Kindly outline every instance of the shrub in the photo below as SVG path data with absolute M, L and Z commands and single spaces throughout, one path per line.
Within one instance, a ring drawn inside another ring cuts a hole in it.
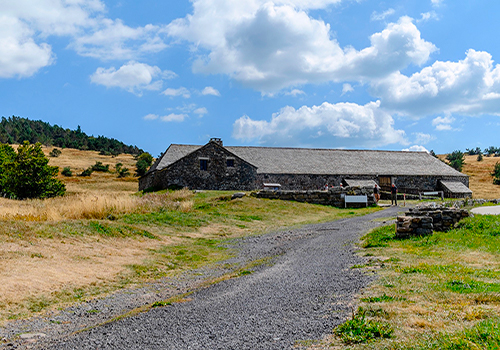
M 105 165 L 101 162 L 100 161 L 96 161 L 96 163 L 91 167 L 93 171 L 100 172 L 109 172 L 109 165 Z
M 449 161 L 449 165 L 458 171 L 462 171 L 462 168 L 465 163 L 465 155 L 461 151 L 457 150 L 447 155 L 446 158 Z
M 483 154 L 481 153 L 479 153 L 477 157 L 477 161 L 483 161 Z
M 86 169 L 81 173 L 77 175 L 83 177 L 87 176 L 91 176 L 91 175 L 93 172 L 94 171 L 92 167 L 90 167 Z
M 56 148 L 54 148 L 54 150 L 53 148 L 49 154 L 50 157 L 59 157 L 62 153 L 62 151 Z
M 2 191 L 9 196 L 20 199 L 35 198 L 45 198 L 59 196 L 64 194 L 66 190 L 64 184 L 55 178 L 59 171 L 58 167 L 48 165 L 49 160 L 44 154 L 39 143 L 32 145 L 26 140 L 18 149 L 13 158 L 4 162 L 2 171 L 5 176 Z M 14 155 L 9 151 L 7 151 L 8 157 Z
M 494 184 L 499 185 L 500 185 L 500 162 L 496 162 L 495 166 L 494 167 L 493 172 L 490 174 L 494 177 L 493 182 Z
M 64 176 L 70 177 L 72 176 L 72 172 L 70 168 L 71 167 L 64 167 L 61 173 Z
M 125 177 L 130 176 L 130 172 L 128 168 L 121 168 L 119 172 L 118 173 L 118 177 L 121 178 Z
M 136 168 L 136 176 L 143 176 L 147 171 L 151 165 L 153 161 L 153 157 L 149 153 L 145 152 L 143 153 L 137 157 Z

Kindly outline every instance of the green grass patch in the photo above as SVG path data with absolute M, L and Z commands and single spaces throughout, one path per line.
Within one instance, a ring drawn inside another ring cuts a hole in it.
M 363 236 L 361 245 L 363 248 L 384 247 L 388 247 L 388 241 L 395 239 L 395 229 L 394 225 L 386 225 L 388 226 L 383 226 L 372 230 L 364 236 Z
M 495 318 L 489 320 L 483 321 L 470 328 L 468 328 L 462 331 L 449 334 L 440 333 L 429 339 L 404 346 L 401 346 L 400 349 L 411 350 L 432 349 L 449 350 L 471 350 L 476 349 L 493 350 L 500 349 L 500 318 Z
M 127 214 L 122 217 L 121 220 L 129 224 L 142 224 L 164 226 L 170 226 L 180 228 L 186 227 L 191 228 L 198 228 L 207 224 L 207 219 L 201 215 L 197 214 L 196 212 L 192 213 L 185 213 L 177 211 L 161 210 L 161 211 L 149 213 L 143 213 Z
M 397 301 L 403 301 L 407 299 L 403 297 L 395 297 L 387 295 L 384 293 L 383 295 L 376 297 L 361 298 L 361 302 L 372 303 L 390 302 Z
M 334 330 L 334 334 L 338 336 L 344 344 L 354 344 L 370 342 L 371 341 L 382 338 L 391 338 L 394 332 L 389 323 L 366 319 L 364 309 L 359 309 L 357 314 L 353 318 L 338 326 Z

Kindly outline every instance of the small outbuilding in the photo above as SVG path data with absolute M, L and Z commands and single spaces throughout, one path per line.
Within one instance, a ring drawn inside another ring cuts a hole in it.
M 263 189 L 266 184 L 280 184 L 279 190 L 313 190 L 324 189 L 326 184 L 336 186 L 354 186 L 373 187 L 376 182 L 383 190 L 389 190 L 392 183 L 396 184 L 400 193 L 410 193 L 417 194 L 424 191 L 444 191 L 447 197 L 470 197 L 473 193 L 468 189 L 470 177 L 457 171 L 433 156 L 425 152 L 354 150 L 299 148 L 252 147 L 240 146 L 224 146 L 222 140 L 214 138 L 205 145 L 190 145 L 172 144 L 156 161 L 146 174 L 139 179 L 139 190 L 186 187 L 191 189 L 210 190 L 248 190 Z

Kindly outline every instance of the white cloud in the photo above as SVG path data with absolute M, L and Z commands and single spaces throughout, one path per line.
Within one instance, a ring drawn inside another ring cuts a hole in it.
M 185 114 L 175 114 L 173 113 L 168 115 L 159 117 L 160 120 L 164 122 L 181 122 L 185 120 L 185 119 L 189 117 Z
M 382 21 L 386 19 L 389 16 L 393 15 L 395 12 L 395 10 L 391 8 L 381 13 L 373 12 L 371 16 L 371 20 L 374 21 Z
M 432 125 L 435 126 L 436 130 L 441 131 L 448 130 L 452 130 L 452 126 L 450 125 L 456 120 L 452 117 L 450 116 L 447 116 L 443 117 L 437 117 L 432 121 Z
M 191 97 L 189 90 L 184 87 L 181 87 L 177 89 L 169 88 L 166 89 L 166 90 L 162 92 L 162 94 L 167 96 L 174 97 L 181 96 L 186 99 Z
M 379 101 L 369 103 L 363 106 L 352 103 L 345 103 L 331 104 L 326 102 L 319 106 L 308 107 L 304 106 L 296 110 L 292 107 L 287 106 L 272 116 L 271 121 L 259 120 L 254 120 L 247 116 L 242 117 L 235 121 L 233 128 L 233 137 L 240 140 L 258 140 L 260 144 L 299 145 L 305 146 L 313 144 L 328 147 L 377 147 L 396 143 L 406 144 L 405 132 L 393 128 L 394 120 L 390 115 L 379 108 Z
M 161 89 L 163 81 L 162 78 L 170 78 L 176 75 L 175 73 L 168 71 L 163 72 L 158 66 L 150 66 L 146 64 L 133 61 L 130 61 L 117 70 L 113 67 L 106 69 L 101 67 L 97 69 L 95 73 L 91 77 L 91 82 L 109 87 L 118 87 L 139 95 L 141 94 L 143 90 L 157 90 Z
M 221 96 L 219 91 L 216 89 L 210 86 L 208 86 L 204 88 L 202 92 L 202 95 L 206 95 Z
M 351 84 L 346 83 L 344 84 L 343 85 L 342 94 L 340 95 L 343 95 L 347 93 L 352 92 L 354 91 L 353 86 L 352 88 Z
M 208 114 L 208 110 L 204 107 L 201 107 L 196 109 L 192 112 L 195 114 L 199 115 L 201 117 L 206 114 Z
M 431 0 L 432 5 L 436 7 L 438 7 L 445 1 L 443 0 Z
M 415 137 L 415 141 L 413 142 L 420 144 L 426 144 L 435 139 L 435 137 L 429 134 L 422 133 L 418 132 L 413 134 Z
M 106 60 L 119 59 L 135 59 L 147 54 L 156 53 L 165 49 L 167 46 L 159 35 L 162 29 L 161 27 L 149 24 L 143 27 L 132 28 L 124 24 L 122 20 L 101 19 L 95 30 L 87 34 L 76 37 L 70 45 L 80 55 Z
M 51 65 L 55 59 L 50 45 L 46 43 L 37 44 L 33 38 L 33 31 L 25 24 L 15 18 L 3 16 L 0 16 L 0 78 L 27 77 L 34 75 L 41 68 Z
M 417 117 L 441 113 L 451 114 L 458 113 L 476 115 L 490 113 L 500 115 L 500 65 L 494 66 L 491 55 L 486 52 L 479 52 L 471 49 L 467 53 L 465 59 L 457 62 L 447 62 L 437 61 L 431 66 L 425 68 L 409 77 L 398 72 L 393 74 L 384 80 L 373 84 L 372 93 L 381 98 L 383 107 L 401 114 Z
M 155 120 L 159 118 L 159 116 L 155 114 L 149 114 L 145 116 L 142 118 L 145 120 Z
M 431 20 L 439 20 L 439 17 L 435 11 L 431 11 L 431 12 L 422 13 L 421 16 L 421 18 L 417 20 L 418 23 L 423 22 L 425 22 Z
M 163 28 L 149 24 L 143 27 L 132 28 L 126 25 L 120 19 L 112 20 L 105 17 L 106 8 L 103 2 L 99 0 L 1 0 L 0 5 L 0 77 L 8 78 L 17 76 L 22 77 L 31 76 L 40 69 L 53 63 L 55 56 L 52 52 L 51 46 L 46 43 L 49 36 L 67 37 L 70 41 L 68 46 L 76 50 L 80 55 L 103 59 L 135 59 L 147 53 L 154 53 L 164 49 L 166 45 L 161 37 Z
M 413 152 L 424 152 L 429 153 L 429 152 L 424 146 L 418 145 L 414 145 L 410 147 L 402 150 L 402 151 Z
M 285 92 L 284 95 L 291 96 L 295 97 L 299 95 L 303 95 L 307 94 L 303 91 L 299 89 L 294 89 L 289 92 Z
M 436 49 L 434 45 L 420 38 L 420 33 L 409 17 L 401 17 L 397 23 L 391 23 L 381 32 L 370 36 L 371 46 L 359 51 L 351 47 L 341 48 L 336 40 L 332 39 L 330 26 L 321 20 L 311 18 L 304 9 L 308 6 L 325 6 L 327 2 L 305 2 L 293 1 L 269 2 L 255 0 L 249 1 L 193 0 L 194 14 L 174 21 L 167 26 L 168 35 L 192 42 L 198 50 L 194 52 L 199 58 L 193 64 L 194 72 L 213 74 L 226 74 L 246 85 L 254 88 L 266 94 L 271 94 L 283 88 L 309 83 L 332 81 L 353 80 L 362 81 L 384 77 L 411 64 L 421 65 L 427 61 L 431 53 Z

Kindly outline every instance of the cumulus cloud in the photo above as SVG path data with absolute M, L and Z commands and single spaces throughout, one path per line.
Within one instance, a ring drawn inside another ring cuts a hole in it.
M 202 95 L 206 95 L 221 96 L 219 91 L 216 89 L 210 86 L 208 86 L 204 88 L 202 92 Z
M 226 74 L 246 85 L 265 93 L 270 94 L 287 87 L 308 83 L 316 83 L 328 81 L 354 80 L 361 81 L 380 78 L 413 64 L 420 65 L 427 61 L 436 46 L 420 38 L 420 32 L 409 17 L 401 17 L 397 23 L 391 23 L 381 32 L 370 36 L 371 45 L 359 51 L 352 47 L 341 48 L 337 41 L 331 38 L 330 26 L 324 22 L 310 17 L 305 10 L 310 2 L 299 2 L 305 7 L 300 7 L 297 1 L 284 1 L 268 2 L 255 0 L 250 1 L 193 0 L 194 11 L 192 15 L 174 21 L 168 25 L 166 30 L 170 36 L 195 43 L 200 50 L 196 53 L 199 58 L 193 64 L 193 71 L 210 74 Z M 317 2 L 316 5 L 323 5 L 327 2 Z
M 76 50 L 80 55 L 103 59 L 135 59 L 144 54 L 158 52 L 167 46 L 161 38 L 162 27 L 150 25 L 142 27 L 132 28 L 126 25 L 120 19 L 112 20 L 105 17 L 105 4 L 99 0 L 1 0 L 0 5 L 0 77 L 8 78 L 17 76 L 22 77 L 31 76 L 41 68 L 51 65 L 55 60 L 55 56 L 50 45 L 46 42 L 49 36 L 67 37 L 70 41 L 68 46 Z
M 405 149 L 402 149 L 402 151 L 415 152 L 424 152 L 429 153 L 429 152 L 424 146 L 418 145 L 414 145 L 410 147 Z
M 298 109 L 288 106 L 280 110 L 280 112 L 273 115 L 270 121 L 260 120 L 254 120 L 247 116 L 242 117 L 235 121 L 233 128 L 233 137 L 240 140 L 258 140 L 260 144 L 299 145 L 306 146 L 311 144 L 329 147 L 377 147 L 397 143 L 406 144 L 405 131 L 393 129 L 394 120 L 390 115 L 380 109 L 378 101 L 362 105 L 351 103 L 343 103 L 331 104 L 326 102 L 319 106 L 308 107 L 304 106 Z
M 191 97 L 191 92 L 190 94 L 189 90 L 184 87 L 177 88 L 179 89 L 168 88 L 164 91 L 161 93 L 164 95 L 172 97 L 176 97 L 181 96 L 186 99 Z
M 167 79 L 175 76 L 175 73 L 168 71 L 162 71 L 158 66 L 150 66 L 146 64 L 133 61 L 130 61 L 118 69 L 112 67 L 108 69 L 100 67 L 96 71 L 91 77 L 91 81 L 96 84 L 103 85 L 107 87 L 119 87 L 135 94 L 140 95 L 143 90 L 157 90 L 161 89 L 163 81 L 162 79 Z
M 0 78 L 27 77 L 34 75 L 41 68 L 51 65 L 54 61 L 54 55 L 52 52 L 51 46 L 46 43 L 37 44 L 33 38 L 34 33 L 28 26 L 15 18 L 4 16 L 0 16 Z
M 400 114 L 417 117 L 441 113 L 451 114 L 456 113 L 462 113 L 472 115 L 476 115 L 488 113 L 498 115 L 500 110 L 500 65 L 494 66 L 490 53 L 471 50 L 467 51 L 465 59 L 457 62 L 447 62 L 437 61 L 432 65 L 408 77 L 398 72 L 393 74 L 386 79 L 373 84 L 372 92 L 382 100 L 382 107 L 395 111 Z

